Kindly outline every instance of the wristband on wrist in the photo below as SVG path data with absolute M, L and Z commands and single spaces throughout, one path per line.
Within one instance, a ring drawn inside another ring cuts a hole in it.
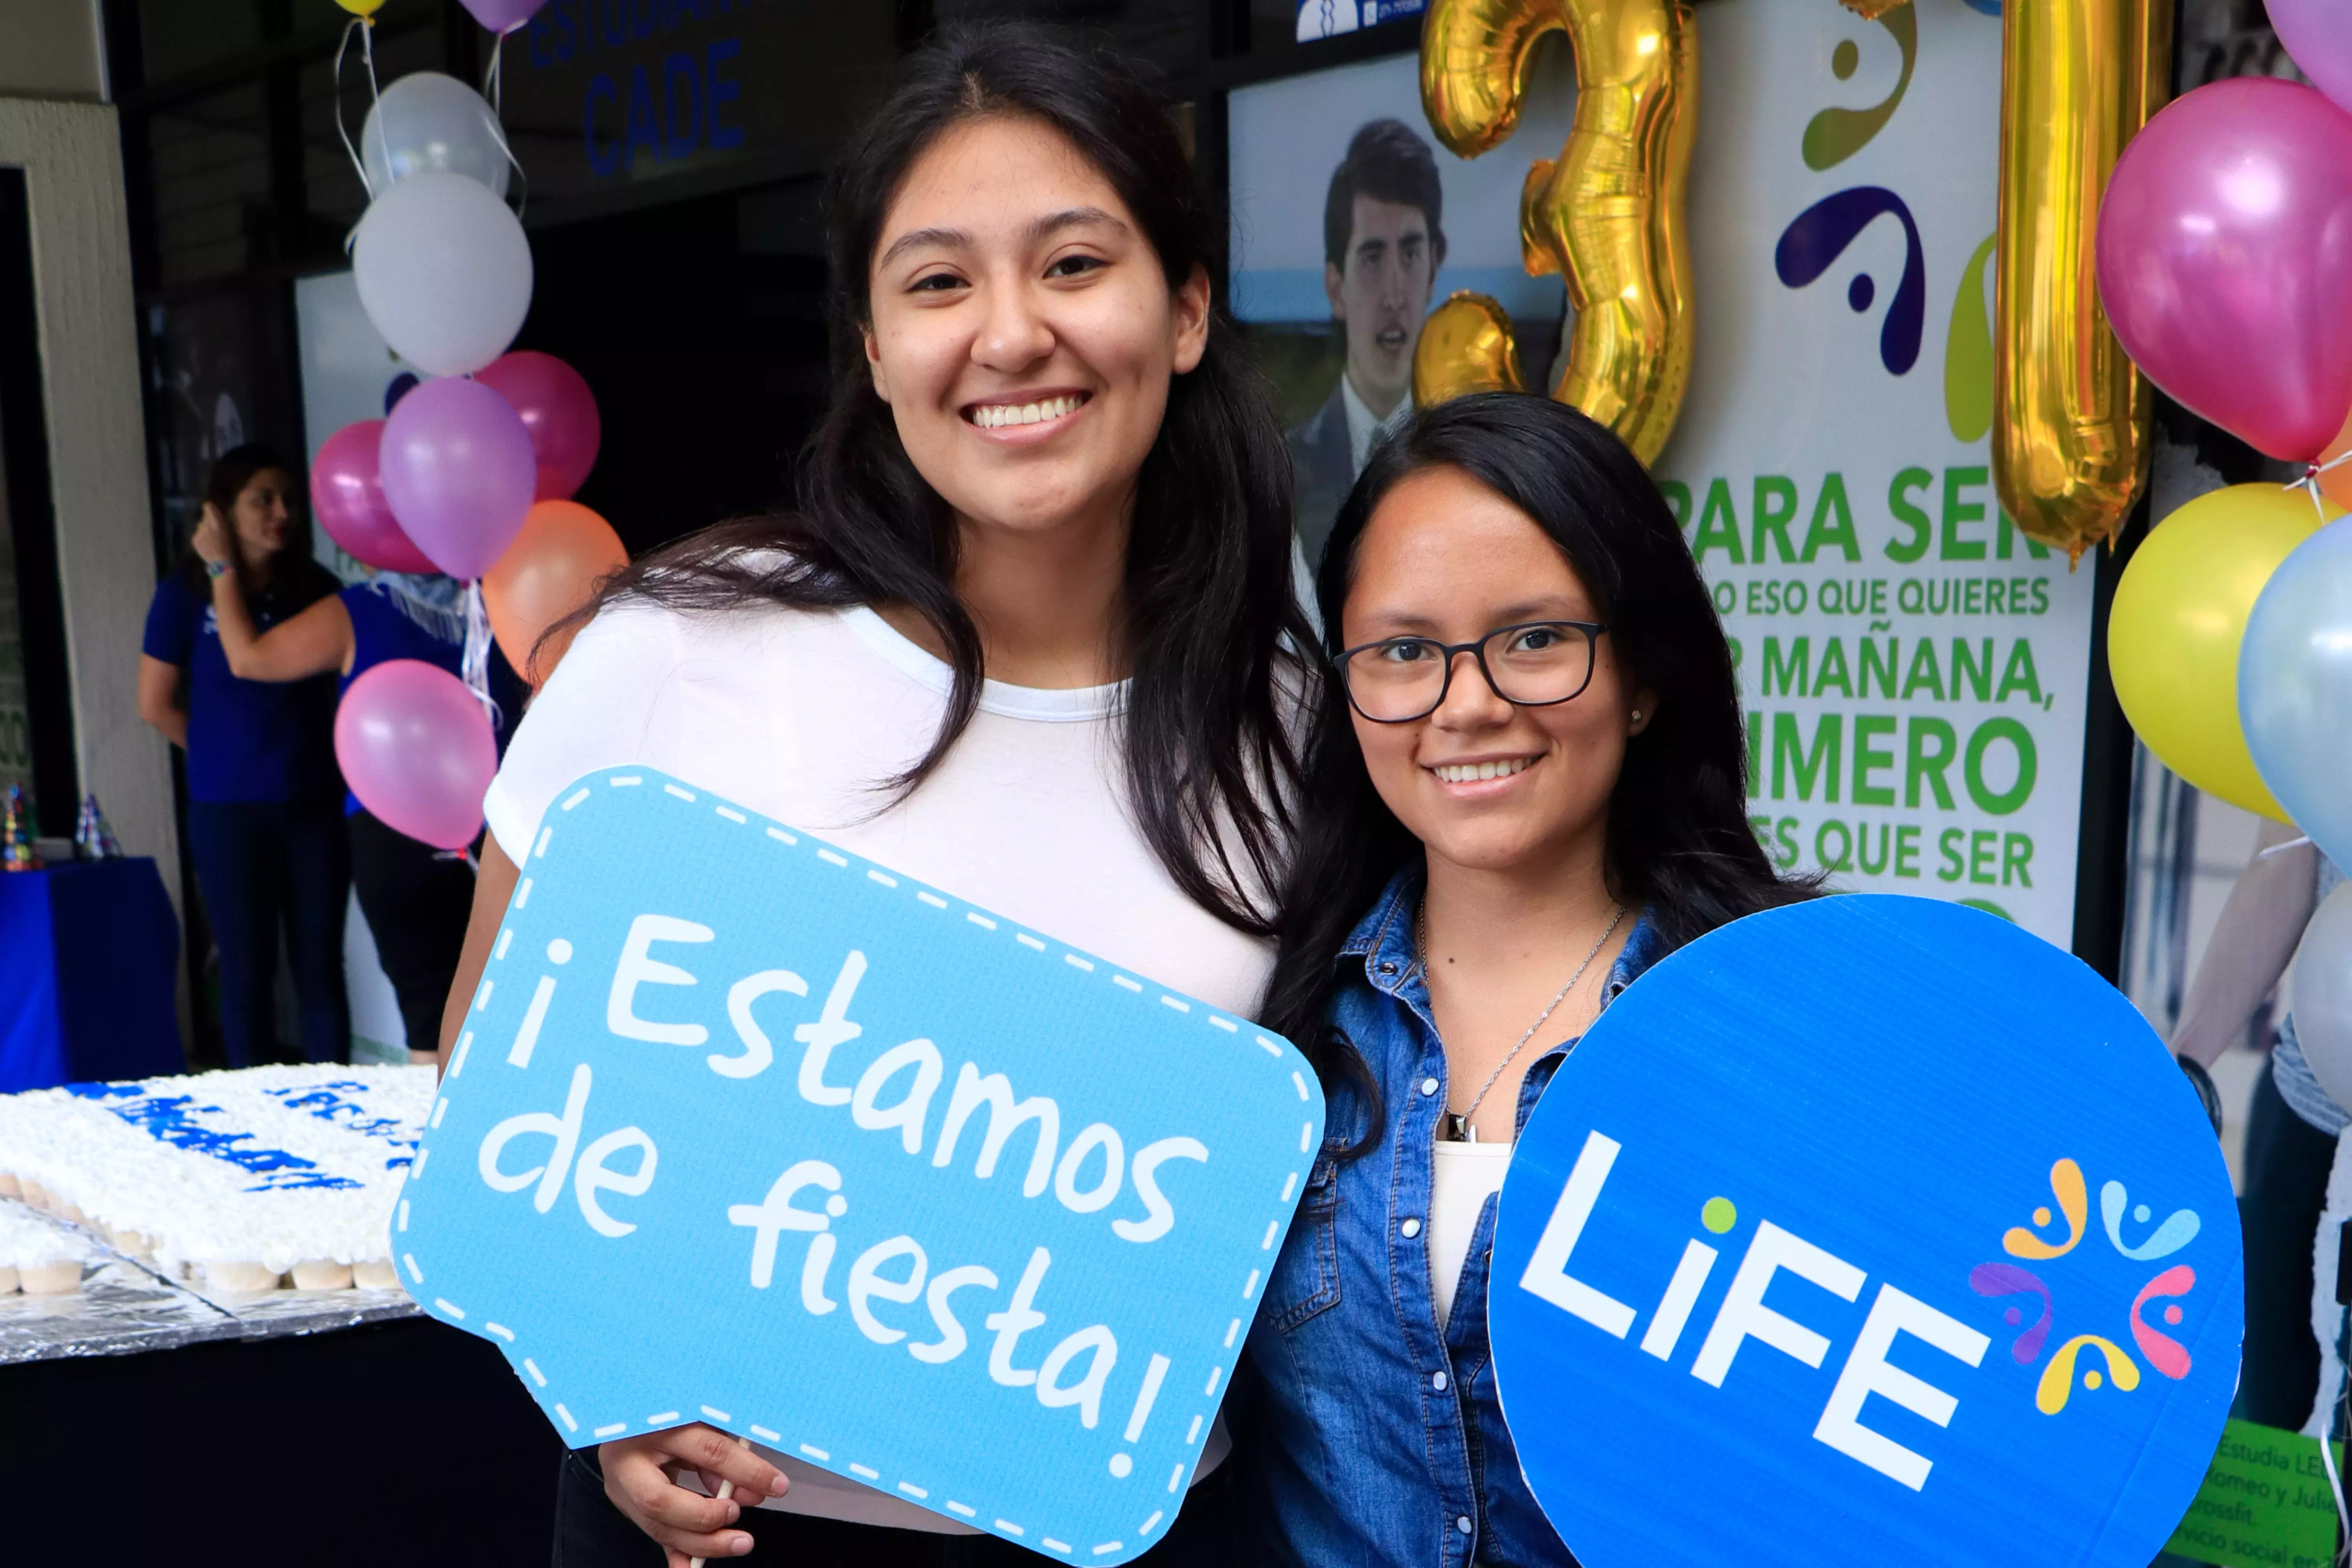
M 218 579 L 227 574 L 230 570 L 230 563 L 226 561 L 207 561 L 204 563 L 206 575 L 212 579 Z

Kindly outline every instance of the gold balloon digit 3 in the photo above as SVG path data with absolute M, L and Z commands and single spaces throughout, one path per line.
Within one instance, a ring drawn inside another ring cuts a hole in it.
M 1449 149 L 1466 159 L 1490 150 L 1508 137 L 1519 119 L 1527 65 L 1541 37 L 1557 29 L 1571 37 L 1579 91 L 1572 130 L 1558 160 L 1538 160 L 1528 174 L 1521 205 L 1521 248 L 1529 273 L 1562 273 L 1576 322 L 1552 395 L 1607 425 L 1647 464 L 1661 452 L 1680 414 L 1692 363 L 1691 264 L 1685 206 L 1696 112 L 1698 44 L 1690 0 L 1433 0 L 1423 21 L 1421 89 L 1429 124 Z M 1494 300 L 1466 290 L 1451 296 L 1428 319 L 1414 354 L 1414 397 L 1423 406 L 1468 391 L 1524 388 L 1507 316 Z

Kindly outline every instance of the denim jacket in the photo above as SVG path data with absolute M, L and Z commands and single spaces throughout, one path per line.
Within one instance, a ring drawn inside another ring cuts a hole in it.
M 1364 1132 L 1364 1097 L 1340 1085 L 1329 1089 L 1327 1137 L 1254 1323 L 1249 1344 L 1264 1381 L 1261 1533 L 1275 1562 L 1313 1568 L 1459 1568 L 1471 1564 L 1574 1565 L 1528 1489 L 1497 1398 L 1486 1330 L 1487 1278 L 1496 1205 L 1484 1205 L 1444 1330 L 1438 1322 L 1423 1230 L 1432 1202 L 1433 1143 L 1447 1102 L 1447 1069 L 1412 932 L 1423 876 L 1417 868 L 1399 874 L 1343 947 L 1328 1020 L 1356 1047 L 1380 1087 L 1386 1122 L 1378 1143 L 1350 1163 L 1335 1157 Z M 1657 957 L 1659 937 L 1646 915 L 1638 921 L 1602 988 L 1605 1006 Z M 1575 1041 L 1558 1043 L 1528 1067 L 1514 1122 L 1519 1128 Z

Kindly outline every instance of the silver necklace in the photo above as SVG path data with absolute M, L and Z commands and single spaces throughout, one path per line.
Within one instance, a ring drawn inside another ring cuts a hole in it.
M 1501 1075 L 1574 987 L 1623 918 L 1624 907 L 1612 903 L 1613 917 L 1578 967 L 1531 1025 L 1486 1078 L 1465 1110 L 1458 1114 L 1447 1110 L 1446 1141 L 1476 1142 L 1476 1131 L 1469 1121 Z M 1426 931 L 1426 898 L 1417 910 L 1416 939 L 1424 973 L 1428 968 L 1429 961 Z

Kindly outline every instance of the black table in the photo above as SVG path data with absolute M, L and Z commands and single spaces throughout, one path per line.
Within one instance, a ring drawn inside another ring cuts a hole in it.
M 0 1556 L 12 1563 L 193 1565 L 218 1563 L 250 1568 L 438 1568 L 441 1564 L 535 1568 L 547 1563 L 560 1442 L 493 1346 L 423 1317 L 324 1332 L 205 1342 L 137 1354 L 70 1356 L 0 1366 Z

